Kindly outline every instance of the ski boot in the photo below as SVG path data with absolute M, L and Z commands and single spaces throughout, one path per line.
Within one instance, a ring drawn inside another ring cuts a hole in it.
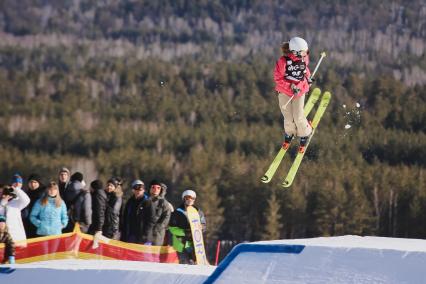
M 312 136 L 313 132 L 312 122 L 310 121 L 308 121 L 308 122 L 312 129 L 312 131 L 308 136 L 300 137 L 300 142 L 298 152 L 300 153 L 304 153 L 307 145 L 311 136 Z
M 282 145 L 282 148 L 286 150 L 288 149 L 293 138 L 293 135 L 284 134 L 284 141 Z
M 305 151 L 306 146 L 309 140 L 310 136 L 303 136 L 305 137 L 300 137 L 300 142 L 298 152 L 300 153 L 304 153 Z

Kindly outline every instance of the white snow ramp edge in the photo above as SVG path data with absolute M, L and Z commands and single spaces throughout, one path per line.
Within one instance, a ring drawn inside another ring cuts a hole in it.
M 340 237 L 274 241 L 242 244 L 234 248 L 228 256 L 221 263 L 205 283 L 321 283 L 426 283 L 426 240 L 404 239 L 373 237 L 344 236 Z

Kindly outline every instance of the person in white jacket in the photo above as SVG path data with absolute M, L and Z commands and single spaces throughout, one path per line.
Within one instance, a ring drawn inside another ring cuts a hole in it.
M 23 245 L 24 247 L 26 244 L 26 235 L 21 215 L 21 211 L 29 204 L 30 200 L 28 196 L 23 190 L 18 188 L 14 188 L 10 186 L 4 186 L 0 201 L 0 215 L 6 216 L 6 223 L 10 234 L 12 238 L 17 246 Z

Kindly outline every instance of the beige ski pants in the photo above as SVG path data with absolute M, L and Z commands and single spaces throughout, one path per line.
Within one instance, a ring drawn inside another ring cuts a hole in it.
M 287 105 L 284 110 L 284 107 L 290 99 L 291 97 L 281 93 L 278 93 L 278 97 L 280 109 L 284 117 L 284 130 L 286 134 L 291 135 L 302 137 L 310 135 L 312 131 L 312 128 L 308 122 L 304 114 L 304 104 L 305 94 L 297 98 L 293 98 L 291 102 Z

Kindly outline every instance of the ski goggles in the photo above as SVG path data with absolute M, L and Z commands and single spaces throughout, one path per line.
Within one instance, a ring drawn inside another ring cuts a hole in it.
M 145 190 L 145 189 L 144 185 L 134 185 L 132 189 L 136 191 L 140 191 Z
M 299 57 L 304 57 L 308 55 L 309 54 L 309 50 L 303 50 L 299 51 L 292 51 L 293 54 Z

